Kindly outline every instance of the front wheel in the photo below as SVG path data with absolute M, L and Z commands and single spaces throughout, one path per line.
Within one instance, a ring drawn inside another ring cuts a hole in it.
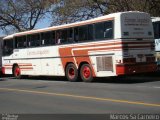
M 18 79 L 21 77 L 21 71 L 18 65 L 16 65 L 13 69 L 13 76 Z
M 92 82 L 93 81 L 93 77 L 92 70 L 89 64 L 83 64 L 80 70 L 80 74 L 81 78 L 84 82 Z
M 65 73 L 68 80 L 72 82 L 74 82 L 78 81 L 78 71 L 75 65 L 71 63 L 67 65 Z

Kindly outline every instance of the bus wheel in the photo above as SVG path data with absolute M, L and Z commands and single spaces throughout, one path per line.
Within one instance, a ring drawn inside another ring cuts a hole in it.
M 16 65 L 13 69 L 13 74 L 15 78 L 19 79 L 21 76 L 21 71 L 18 65 Z
M 89 64 L 83 64 L 81 68 L 80 69 L 80 73 L 81 79 L 85 82 L 92 82 L 93 81 L 93 77 L 91 68 Z
M 71 63 L 67 65 L 65 73 L 68 80 L 72 82 L 74 82 L 78 81 L 78 71 L 75 65 Z

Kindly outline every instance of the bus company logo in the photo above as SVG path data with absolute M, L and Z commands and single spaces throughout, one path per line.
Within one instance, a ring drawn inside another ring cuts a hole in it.
M 30 51 L 26 54 L 29 56 L 34 55 L 44 55 L 49 54 L 49 51 L 48 50 L 44 50 L 42 51 Z

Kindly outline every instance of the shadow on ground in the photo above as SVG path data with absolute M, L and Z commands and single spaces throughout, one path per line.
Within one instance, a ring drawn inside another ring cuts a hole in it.
M 95 78 L 93 82 L 91 83 L 106 83 L 121 84 L 133 84 L 140 83 L 151 82 L 160 81 L 160 72 L 155 72 L 157 73 L 149 73 L 141 74 L 133 75 L 113 77 L 101 78 Z M 42 80 L 47 81 L 45 80 L 50 81 L 67 81 L 66 77 L 59 77 L 43 76 L 31 76 L 27 77 L 25 76 L 21 79 L 32 80 L 36 80 L 38 81 L 40 80 L 44 81 Z M 2 78 L 0 78 L 0 81 L 3 81 L 11 79 L 13 80 L 16 79 L 11 76 L 5 76 Z
M 133 84 L 140 83 L 151 82 L 160 81 L 160 72 L 155 72 L 157 73 L 149 73 L 141 74 L 131 75 L 123 76 L 104 78 L 95 78 L 97 79 L 93 82 L 100 83 L 106 83 L 121 84 Z

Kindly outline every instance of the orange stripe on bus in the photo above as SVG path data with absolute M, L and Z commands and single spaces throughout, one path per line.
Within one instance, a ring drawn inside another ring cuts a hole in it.
M 33 67 L 27 67 L 25 68 L 19 68 L 22 69 L 33 69 Z
M 31 65 L 27 64 L 29 65 L 19 65 L 20 67 L 25 66 L 32 66 L 32 63 Z
M 113 51 L 118 49 L 120 50 L 125 49 L 138 48 L 136 49 L 141 48 L 151 48 L 151 45 L 147 45 L 145 44 L 154 43 L 152 42 L 125 42 L 122 41 L 118 42 L 104 43 L 100 44 L 96 45 L 97 44 L 93 45 L 94 44 L 90 45 L 76 46 L 71 46 L 59 48 L 59 51 L 60 57 L 71 56 L 85 56 L 85 60 L 84 61 L 84 57 L 71 57 L 61 58 L 61 60 L 64 70 L 66 65 L 66 64 L 70 62 L 71 62 L 78 65 L 79 66 L 81 62 L 89 62 L 87 63 L 92 64 L 90 58 L 86 56 L 88 56 L 88 52 L 90 51 L 103 50 L 113 50 Z M 92 66 L 91 67 L 93 72 L 94 70 Z M 139 45 L 141 46 L 132 46 L 134 45 Z M 119 45 L 121 46 L 116 46 L 115 48 L 115 45 Z M 97 48 L 99 47 L 104 47 L 102 48 Z M 143 47 L 142 45 L 139 44 L 143 44 Z M 94 71 L 93 73 L 95 75 Z M 82 50 L 77 50 L 80 49 Z

